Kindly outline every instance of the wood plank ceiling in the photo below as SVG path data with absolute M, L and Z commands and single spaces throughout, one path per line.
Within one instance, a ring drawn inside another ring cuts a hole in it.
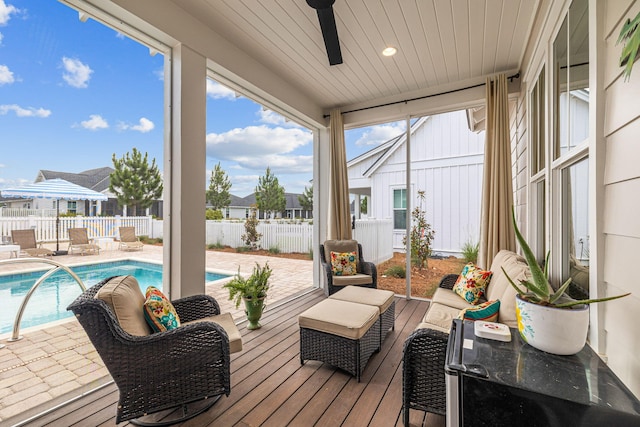
M 304 0 L 172 0 L 180 7 L 318 102 L 323 108 L 364 106 L 403 96 L 407 97 L 457 88 L 484 81 L 485 76 L 501 72 L 511 73 L 519 70 L 526 45 L 539 4 L 538 0 L 336 0 L 334 10 L 344 63 L 330 68 L 316 13 Z M 381 51 L 389 45 L 399 49 L 394 57 L 383 57 Z

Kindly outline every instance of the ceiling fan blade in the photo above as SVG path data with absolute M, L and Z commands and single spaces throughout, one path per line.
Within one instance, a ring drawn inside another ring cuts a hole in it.
M 308 4 L 315 9 L 316 9 L 330 65 L 335 65 L 343 63 L 336 25 L 334 13 L 332 5 L 335 0 L 321 1 L 306 0 Z

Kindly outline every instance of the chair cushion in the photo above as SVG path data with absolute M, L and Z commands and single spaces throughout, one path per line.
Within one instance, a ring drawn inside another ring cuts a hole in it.
M 494 300 L 499 299 L 501 303 L 499 318 L 499 322 L 506 324 L 511 327 L 517 327 L 517 321 L 515 311 L 515 299 L 516 291 L 509 283 L 502 269 L 503 268 L 512 280 L 517 284 L 522 280 L 531 280 L 531 273 L 526 261 L 522 256 L 510 251 L 503 250 L 498 253 L 494 259 L 492 266 L 493 277 L 490 284 L 487 289 L 486 296 L 488 300 Z
M 333 285 L 336 286 L 359 285 L 369 285 L 373 283 L 373 279 L 372 276 L 359 273 L 354 275 L 348 276 L 333 276 Z
M 231 314 L 229 313 L 223 313 L 221 314 L 207 317 L 183 323 L 185 325 L 201 322 L 214 322 L 221 326 L 227 334 L 229 341 L 230 353 L 238 352 L 242 350 L 242 339 L 241 334 L 236 325 Z
M 457 318 L 460 310 L 455 308 L 432 302 L 422 321 L 423 324 L 428 324 L 430 328 L 438 330 L 447 333 L 449 333 L 453 319 Z
M 95 297 L 105 302 L 113 312 L 119 324 L 125 332 L 137 336 L 143 336 L 150 335 L 152 331 L 144 317 L 143 308 L 145 300 L 137 281 L 133 276 L 118 276 L 111 279 L 97 292 Z
M 454 285 L 452 290 L 467 302 L 471 304 L 477 304 L 484 295 L 486 288 L 490 281 L 492 276 L 492 272 L 483 270 L 477 267 L 473 263 L 469 263 L 464 266 L 460 275 Z
M 319 331 L 355 340 L 362 338 L 371 327 L 379 319 L 379 312 L 378 308 L 373 306 L 332 299 L 325 299 L 300 314 L 298 319 L 300 327 Z
M 476 306 L 469 307 L 461 310 L 458 316 L 459 319 L 475 320 L 479 320 L 491 322 L 497 322 L 500 308 L 500 300 L 495 300 L 482 303 Z
M 348 252 L 356 252 L 356 260 L 358 263 L 359 257 L 358 248 L 358 244 L 356 240 L 326 240 L 324 243 L 325 261 L 330 264 L 331 260 L 331 252 L 345 253 Z M 357 264 L 357 270 L 359 267 Z
M 357 257 L 357 252 L 337 252 L 331 251 L 331 261 L 332 271 L 333 275 L 340 276 L 349 276 L 357 274 L 357 263 L 356 265 Z
M 472 306 L 472 305 L 455 293 L 448 289 L 442 288 L 437 288 L 432 298 L 432 302 L 440 303 L 440 304 L 452 307 L 461 310 Z
M 145 319 L 154 332 L 162 332 L 178 328 L 180 325 L 180 319 L 172 303 L 160 290 L 150 285 L 145 292 L 146 299 L 144 303 L 144 315 Z

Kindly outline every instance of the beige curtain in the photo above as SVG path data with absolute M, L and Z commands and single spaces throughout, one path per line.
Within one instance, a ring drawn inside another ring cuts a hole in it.
M 330 114 L 330 182 L 329 205 L 329 239 L 352 239 L 349 193 L 345 143 L 344 138 L 344 126 L 340 109 L 333 109 Z
M 508 93 L 506 76 L 502 74 L 493 79 L 487 77 L 486 86 L 486 124 L 483 187 L 481 213 L 481 234 L 478 260 L 478 264 L 484 268 L 490 268 L 494 257 L 500 249 L 506 249 L 515 250 L 515 235 L 511 219 L 511 211 L 513 203 L 511 149 L 509 128 Z

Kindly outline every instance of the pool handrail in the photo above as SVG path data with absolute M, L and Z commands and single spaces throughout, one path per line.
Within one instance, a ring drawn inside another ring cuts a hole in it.
M 23 314 L 32 295 L 40 285 L 43 282 L 58 271 L 62 270 L 68 273 L 79 285 L 83 293 L 86 289 L 86 287 L 80 278 L 68 267 L 58 262 L 49 259 L 41 258 L 25 257 L 27 258 L 19 258 L 0 260 L 0 265 L 11 264 L 34 263 L 43 263 L 52 265 L 53 267 L 44 273 L 32 286 L 24 298 L 21 304 L 14 320 L 13 330 L 11 338 L 6 341 L 11 342 L 20 340 L 22 338 L 19 333 L 20 329 L 20 324 Z

